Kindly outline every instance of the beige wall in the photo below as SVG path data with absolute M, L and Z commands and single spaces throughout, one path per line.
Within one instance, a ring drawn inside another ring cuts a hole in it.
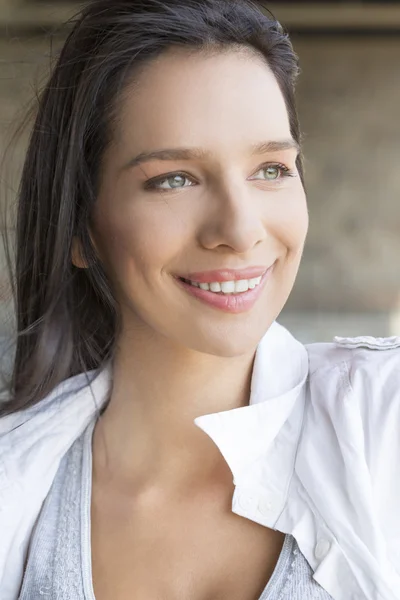
M 300 81 L 299 105 L 305 139 L 311 227 L 301 275 L 291 304 L 293 308 L 351 311 L 392 311 L 400 308 L 400 269 L 397 258 L 400 254 L 400 38 L 312 39 L 295 39 L 295 45 L 301 59 L 303 73 Z
M 398 262 L 400 248 L 400 38 L 337 38 L 295 37 L 294 42 L 301 59 L 302 69 L 298 98 L 305 140 L 307 179 L 311 222 L 309 237 L 299 278 L 282 320 L 304 339 L 329 339 L 333 333 L 354 335 L 364 333 L 377 335 L 400 334 L 400 268 Z M 33 94 L 32 84 L 49 63 L 48 43 L 42 39 L 33 37 L 0 41 L 0 153 L 4 150 L 5 140 L 9 133 L 9 124 L 15 120 L 15 115 Z M 13 162 L 13 167 L 18 164 L 19 149 Z M 2 292 L 4 305 L 4 286 Z
M 400 189 L 400 37 L 312 38 L 299 37 L 293 41 L 301 59 L 302 73 L 298 95 L 300 112 L 305 139 L 306 169 L 311 223 L 308 241 L 298 281 L 285 313 L 285 320 L 303 339 L 330 339 L 333 333 L 344 335 L 359 335 L 367 333 L 378 336 L 400 334 Z

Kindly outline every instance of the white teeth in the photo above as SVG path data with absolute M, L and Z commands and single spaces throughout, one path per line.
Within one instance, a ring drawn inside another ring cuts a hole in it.
M 206 291 L 210 291 L 216 293 L 232 294 L 235 293 L 243 293 L 248 291 L 254 289 L 261 283 L 262 276 L 248 280 L 244 280 L 223 282 L 201 283 L 188 281 L 192 285 Z
M 240 280 L 235 282 L 235 292 L 237 293 L 244 292 L 248 291 L 249 287 L 249 281 L 247 280 Z
M 210 284 L 210 291 L 215 292 L 217 293 L 222 291 L 221 288 L 221 284 L 219 282 L 215 282 Z
M 235 281 L 230 281 L 226 282 L 222 282 L 221 285 L 221 291 L 226 294 L 233 293 L 235 292 Z

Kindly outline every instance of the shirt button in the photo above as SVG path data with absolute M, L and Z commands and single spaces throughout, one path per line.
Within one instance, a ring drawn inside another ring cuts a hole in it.
M 258 504 L 258 508 L 261 514 L 265 516 L 269 516 L 274 509 L 276 508 L 275 503 L 272 498 L 261 498 Z
M 321 560 L 325 558 L 329 551 L 331 547 L 331 543 L 326 539 L 320 539 L 317 544 L 314 551 L 315 557 L 317 560 Z
M 250 512 L 254 510 L 255 502 L 255 498 L 244 493 L 240 495 L 239 500 L 240 507 L 246 512 Z

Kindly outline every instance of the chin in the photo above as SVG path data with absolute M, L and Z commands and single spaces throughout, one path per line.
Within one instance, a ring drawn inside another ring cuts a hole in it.
M 190 336 L 190 339 L 182 340 L 183 344 L 194 350 L 202 353 L 225 358 L 232 358 L 242 356 L 254 352 L 273 321 L 273 319 L 262 327 L 258 326 L 236 327 L 229 327 L 225 326 L 204 328 L 195 335 Z

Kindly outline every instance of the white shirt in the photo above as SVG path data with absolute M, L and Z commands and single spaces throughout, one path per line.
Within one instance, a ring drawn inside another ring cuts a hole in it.
M 314 572 L 314 578 L 336 600 L 400 600 L 400 338 L 377 339 L 365 337 L 352 340 L 336 338 L 335 344 L 315 344 L 305 347 L 294 339 L 284 328 L 274 323 L 258 346 L 253 375 L 249 406 L 197 418 L 195 422 L 217 445 L 232 471 L 235 487 L 232 503 L 233 512 L 260 524 L 293 535 Z M 106 401 L 111 384 L 111 370 L 106 368 L 96 377 L 94 373 L 80 375 L 62 383 L 52 394 L 32 408 L 0 419 L 0 600 L 17 600 L 30 538 L 44 499 L 48 493 L 62 457 Z

